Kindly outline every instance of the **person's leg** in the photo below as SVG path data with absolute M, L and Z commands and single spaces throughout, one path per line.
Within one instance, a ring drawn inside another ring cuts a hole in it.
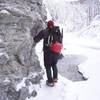
M 53 82 L 51 69 L 51 63 L 52 59 L 51 61 L 51 56 L 50 52 L 44 52 L 44 65 L 46 69 L 47 81 L 49 82 Z
M 53 81 L 56 82 L 57 82 L 58 78 L 58 71 L 57 67 L 58 57 L 60 55 L 53 53 L 53 61 L 52 65 L 53 73 Z
M 51 67 L 47 66 L 46 69 L 46 73 L 48 82 L 52 82 L 53 81 L 52 76 Z
M 53 71 L 53 79 L 58 79 L 58 72 L 57 65 L 55 63 L 52 67 Z
M 46 83 L 47 85 L 53 87 L 54 85 L 54 83 L 52 75 L 52 69 L 51 69 L 53 62 L 53 56 L 51 51 L 47 51 L 49 52 L 44 52 L 44 65 L 46 69 L 47 80 Z
M 51 67 L 47 66 L 49 67 L 46 67 L 47 80 L 46 83 L 48 86 L 53 87 L 54 86 L 54 82 L 52 76 Z

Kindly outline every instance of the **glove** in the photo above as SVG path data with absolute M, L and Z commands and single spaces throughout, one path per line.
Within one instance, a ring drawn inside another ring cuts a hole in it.
M 36 45 L 36 42 L 33 40 L 32 48 L 33 47 L 37 46 Z

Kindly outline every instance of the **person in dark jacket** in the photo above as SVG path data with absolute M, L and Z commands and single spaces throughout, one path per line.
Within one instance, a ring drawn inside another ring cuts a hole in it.
M 34 37 L 34 42 L 36 43 L 40 41 L 42 38 L 43 40 L 43 44 L 44 58 L 44 65 L 46 69 L 47 81 L 46 80 L 47 85 L 52 86 L 54 86 L 54 83 L 57 82 L 58 78 L 58 74 L 57 63 L 59 55 L 60 54 L 52 52 L 49 45 L 51 44 L 49 43 L 51 40 L 51 36 L 52 30 L 54 26 L 54 22 L 51 20 L 47 22 L 47 28 L 43 30 L 40 31 L 38 35 Z

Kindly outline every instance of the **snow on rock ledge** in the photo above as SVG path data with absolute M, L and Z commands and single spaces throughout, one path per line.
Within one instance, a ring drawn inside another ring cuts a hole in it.
M 1 98 L 0 100 L 5 100 L 5 98 L 8 100 L 24 100 L 28 97 L 32 95 L 27 92 L 29 92 L 28 87 L 30 84 L 30 83 L 34 84 L 39 82 L 42 77 L 43 73 L 36 55 L 35 52 L 34 46 L 33 45 L 34 43 L 33 38 L 45 25 L 46 16 L 46 12 L 43 4 L 41 0 L 0 0 L 0 43 L 0 86 L 0 95 L 2 94 Z M 17 84 L 22 81 L 24 77 L 28 77 L 25 80 L 25 87 L 22 88 L 18 91 L 16 91 Z M 32 94 L 36 93 L 34 91 L 36 90 L 33 90 Z M 25 95 L 23 99 L 22 93 L 23 94 Z M 5 81 L 6 79 L 10 81 Z M 32 34 L 31 31 L 30 31 L 32 28 Z

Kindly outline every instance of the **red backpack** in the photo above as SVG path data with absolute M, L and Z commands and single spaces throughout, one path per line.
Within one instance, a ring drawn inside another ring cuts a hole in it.
M 56 53 L 60 53 L 63 47 L 62 43 L 63 33 L 60 32 L 59 26 L 55 26 L 52 31 L 51 35 L 52 39 L 50 42 L 50 47 L 52 51 Z M 62 32 L 63 32 L 63 31 L 62 30 Z
M 60 53 L 63 47 L 63 45 L 61 43 L 57 42 L 52 44 L 51 45 L 51 50 L 56 53 Z

